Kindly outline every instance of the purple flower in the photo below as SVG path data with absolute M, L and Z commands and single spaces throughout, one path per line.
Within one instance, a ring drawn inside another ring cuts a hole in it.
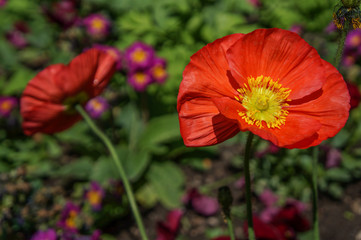
M 25 36 L 29 31 L 29 30 L 26 23 L 24 22 L 16 22 L 13 27 L 13 29 L 9 31 L 5 34 L 8 41 L 15 47 L 19 49 L 21 49 L 27 46 L 28 44 L 28 42 Z
M 78 230 L 77 228 L 79 224 L 79 219 L 80 208 L 76 205 L 71 202 L 67 202 L 63 210 L 59 221 L 57 224 L 58 227 L 62 228 L 71 232 L 77 232 Z
M 152 83 L 152 79 L 151 75 L 149 71 L 143 71 L 137 70 L 139 71 L 130 72 L 128 76 L 128 82 L 136 91 L 141 92 L 145 91 L 148 85 Z
M 105 98 L 98 96 L 88 101 L 85 107 L 86 111 L 88 112 L 91 117 L 96 119 L 101 117 L 102 114 L 108 109 L 109 109 L 109 105 Z
M 289 30 L 298 34 L 299 35 L 301 35 L 303 31 L 303 26 L 298 24 L 295 24 L 294 26 L 293 24 Z
M 42 231 L 40 230 L 35 233 L 32 237 L 31 240 L 56 240 L 57 236 L 56 237 L 56 233 L 54 229 L 47 229 L 49 230 Z
M 111 25 L 111 23 L 106 17 L 101 14 L 92 14 L 87 17 L 83 19 L 83 23 L 89 35 L 96 38 L 105 38 L 109 33 Z
M 325 32 L 329 34 L 336 31 L 337 29 L 337 28 L 333 21 L 331 21 L 329 25 L 326 27 Z
M 4 6 L 7 2 L 7 0 L 0 0 L 0 8 Z
M 0 117 L 9 117 L 12 111 L 16 106 L 17 108 L 18 102 L 17 98 L 13 97 L 0 97 Z
M 105 193 L 103 188 L 96 182 L 91 182 L 90 187 L 90 188 L 85 191 L 84 197 L 87 199 L 91 206 L 93 210 L 98 211 L 101 209 L 102 200 L 103 200 Z
M 354 50 L 349 48 L 345 48 L 343 57 L 342 62 L 343 65 L 348 67 L 354 64 L 357 60 L 357 52 Z
M 156 240 L 173 240 L 176 238 L 180 225 L 181 219 L 183 215 L 183 211 L 179 209 L 174 209 L 176 210 L 173 210 L 168 213 L 166 221 L 160 222 L 157 223 L 157 236 Z
M 278 198 L 271 190 L 267 189 L 265 189 L 259 196 L 260 201 L 267 207 L 271 207 L 271 206 L 275 205 L 278 200 Z
M 150 70 L 152 75 L 153 81 L 158 83 L 161 84 L 165 82 L 165 81 L 168 76 L 166 70 L 166 60 L 161 58 L 155 58 L 153 65 Z
M 79 20 L 76 3 L 76 0 L 61 0 L 59 1 L 51 3 L 53 4 L 49 7 L 44 7 L 44 12 L 48 17 L 50 20 L 58 24 L 64 28 L 65 29 L 70 27 L 74 25 Z
M 141 42 L 135 42 L 126 50 L 125 55 L 125 59 L 127 63 L 127 65 L 131 71 L 142 69 L 150 68 L 153 64 L 155 53 L 152 47 L 148 45 Z
M 350 31 L 347 36 L 345 42 L 345 48 L 349 48 L 354 49 L 358 48 L 361 44 L 361 29 L 357 29 Z
M 183 199 L 184 204 L 191 206 L 196 212 L 200 214 L 205 216 L 209 216 L 213 215 L 218 211 L 219 207 L 219 205 L 217 199 L 204 195 L 200 194 L 197 189 L 193 188 L 188 191 L 186 195 Z
M 98 44 L 94 44 L 93 47 L 104 51 L 113 56 L 116 60 L 116 66 L 117 70 L 121 70 L 122 68 L 122 64 L 123 58 L 122 54 L 120 50 L 114 47 Z

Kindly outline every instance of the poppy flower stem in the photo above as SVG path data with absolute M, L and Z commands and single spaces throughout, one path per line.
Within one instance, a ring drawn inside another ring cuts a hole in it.
M 317 165 L 318 155 L 318 147 L 315 147 L 311 150 L 313 150 L 312 163 L 312 201 L 313 221 L 313 228 L 314 240 L 318 240 L 320 239 L 319 235 L 319 231 L 318 212 L 318 169 Z
M 128 197 L 129 203 L 138 226 L 142 239 L 143 240 L 148 240 L 142 220 L 137 206 L 131 186 L 128 180 L 123 167 L 118 156 L 114 147 L 110 140 L 96 125 L 86 112 L 81 105 L 76 105 L 76 109 L 94 132 L 103 142 L 105 144 L 109 151 L 119 172 L 123 182 L 126 193 Z
M 250 172 L 249 163 L 251 155 L 252 142 L 254 134 L 251 132 L 249 132 L 246 145 L 244 161 L 244 175 L 245 179 L 246 197 L 247 218 L 248 226 L 248 232 L 249 240 L 255 240 L 255 236 L 253 224 L 252 207 L 252 202 L 251 200 L 252 196 L 251 191 Z
M 341 31 L 341 34 L 338 41 L 338 46 L 334 62 L 333 66 L 339 69 L 339 67 L 343 53 L 345 41 L 350 27 L 350 24 L 347 23 Z

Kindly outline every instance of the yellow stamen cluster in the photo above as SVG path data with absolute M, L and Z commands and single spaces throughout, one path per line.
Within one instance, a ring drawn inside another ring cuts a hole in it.
M 275 81 L 270 77 L 265 77 L 261 75 L 256 78 L 250 77 L 247 78 L 249 84 L 245 84 L 242 88 L 237 89 L 239 95 L 234 98 L 241 103 L 245 109 L 245 110 L 237 112 L 249 125 L 255 125 L 261 129 L 266 126 L 269 128 L 280 128 L 280 126 L 285 124 L 286 118 L 288 114 L 286 107 L 289 106 L 286 102 L 291 100 L 288 97 L 291 91 L 290 89 L 281 87 L 283 86 L 276 81 Z
M 145 51 L 141 49 L 136 49 L 135 51 L 131 53 L 131 57 L 135 62 L 140 63 L 146 60 L 147 55 Z

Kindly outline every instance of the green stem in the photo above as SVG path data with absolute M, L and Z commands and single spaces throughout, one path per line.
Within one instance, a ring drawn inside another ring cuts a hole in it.
M 128 180 L 122 165 L 119 158 L 113 145 L 107 136 L 97 127 L 93 121 L 82 107 L 80 104 L 75 107 L 80 114 L 97 136 L 101 139 L 108 149 L 110 153 L 119 172 L 123 182 L 125 190 L 127 194 L 129 202 L 139 229 L 142 239 L 143 240 L 148 240 L 142 220 L 137 206 L 131 186 Z
M 350 27 L 350 24 L 348 23 L 347 22 L 342 30 L 341 29 L 341 34 L 338 42 L 338 46 L 336 54 L 334 61 L 334 67 L 339 68 L 340 63 L 343 53 L 345 41 L 347 35 Z
M 251 152 L 252 142 L 253 136 L 254 136 L 252 132 L 249 132 L 246 145 L 244 161 L 244 173 L 245 177 L 246 197 L 247 214 L 248 228 L 248 232 L 249 240 L 255 240 L 255 236 L 253 224 L 252 208 L 252 204 L 251 199 L 252 198 L 251 191 L 250 173 L 249 164 Z
M 312 196 L 313 208 L 312 207 L 313 214 L 313 226 L 314 240 L 318 240 L 320 239 L 319 232 L 318 210 L 318 169 L 317 165 L 318 157 L 318 147 L 314 147 L 313 149 L 312 164 Z
M 235 240 L 235 236 L 234 231 L 233 223 L 230 217 L 227 217 L 226 220 L 227 221 L 228 229 L 230 237 L 231 240 Z

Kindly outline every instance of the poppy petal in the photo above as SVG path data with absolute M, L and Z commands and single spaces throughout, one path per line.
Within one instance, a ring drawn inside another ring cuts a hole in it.
M 68 67 L 67 71 L 62 71 L 60 76 L 57 79 L 57 86 L 63 90 L 68 96 L 73 96 L 77 94 L 82 91 L 86 91 L 90 98 L 100 94 L 109 81 L 111 77 L 114 73 L 116 69 L 115 67 L 116 63 L 115 58 L 109 54 L 105 52 L 98 49 L 92 48 L 74 58 L 70 63 Z
M 231 79 L 228 78 L 227 73 L 229 69 L 227 61 L 225 57 L 225 52 L 231 44 L 232 44 L 237 40 L 243 37 L 243 34 L 232 34 L 207 45 L 193 55 L 190 62 L 186 67 L 183 73 L 183 78 L 178 96 L 178 110 L 181 104 L 187 100 L 199 97 L 208 97 L 231 96 L 236 95 L 236 88 L 232 87 Z
M 27 103 L 23 104 L 21 109 L 23 120 L 22 127 L 26 135 L 32 135 L 37 132 L 40 132 L 50 134 L 57 132 L 62 131 L 70 127 L 74 124 L 81 119 L 80 114 L 68 114 L 64 113 L 64 106 L 58 104 L 46 103 L 31 98 L 23 97 L 21 100 Z
M 304 142 L 297 145 L 305 147 L 316 146 L 326 139 L 335 136 L 345 124 L 349 115 L 350 103 L 350 96 L 347 90 L 347 86 L 344 81 L 341 74 L 329 63 L 325 61 L 323 61 L 328 74 L 326 83 L 325 84 L 320 92 L 320 96 L 312 100 L 299 104 L 290 104 L 290 111 L 300 113 L 311 116 L 321 123 L 321 127 L 317 132 L 316 138 L 306 146 Z
M 62 71 L 63 71 L 66 66 L 62 64 L 55 64 L 48 67 L 41 71 L 29 82 L 22 95 L 23 96 L 31 97 L 37 99 L 44 101 L 50 101 L 55 103 L 59 103 L 63 101 L 64 95 L 60 88 L 54 88 L 54 84 L 56 76 Z
M 199 146 L 207 146 L 216 144 L 224 141 L 236 135 L 239 131 L 237 122 L 229 119 L 220 114 L 218 110 L 210 99 L 206 98 L 200 98 L 194 99 L 185 102 L 180 106 L 179 113 L 180 130 L 185 145 L 194 147 Z
M 257 77 L 262 75 L 266 77 L 271 77 L 274 81 L 278 81 L 284 87 L 292 90 L 289 96 L 290 99 L 297 99 L 309 94 L 320 89 L 325 81 L 323 65 L 320 57 L 316 50 L 301 38 L 298 34 L 288 31 L 280 29 L 258 29 L 246 35 L 233 44 L 228 50 L 226 54 L 231 72 L 234 78 L 241 84 L 245 83 L 248 77 Z

